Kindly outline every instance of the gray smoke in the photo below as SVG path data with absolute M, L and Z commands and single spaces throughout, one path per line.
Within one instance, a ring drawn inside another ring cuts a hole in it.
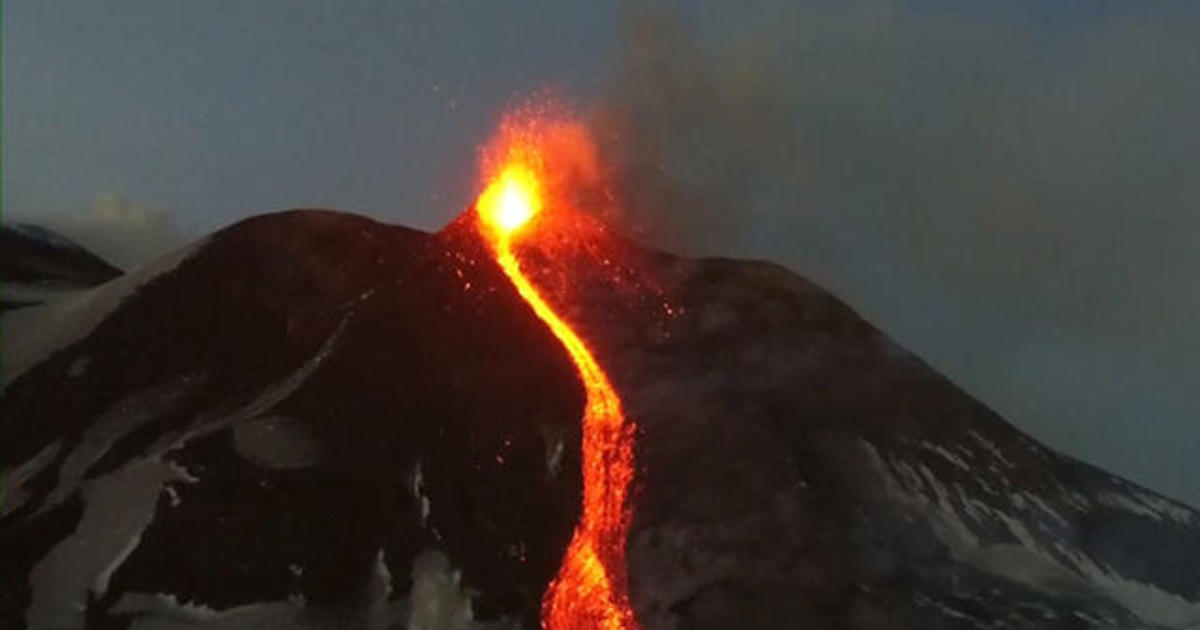
M 651 242 L 686 253 L 752 256 L 778 261 L 828 286 L 893 335 L 1021 426 L 1054 446 L 1200 505 L 1200 333 L 1200 120 L 1200 4 L 1143 3 L 1069 24 L 1052 24 L 1051 16 L 971 3 L 918 10 L 886 0 L 842 3 L 794 3 L 678 16 L 643 10 L 629 13 L 617 78 L 594 124 L 611 162 L 617 165 L 617 190 L 629 224 Z
M 73 212 L 14 213 L 11 219 L 15 222 L 28 222 L 46 227 L 71 238 L 108 261 L 126 270 L 133 269 L 180 247 L 188 240 L 176 221 L 175 216 L 168 208 L 134 202 L 122 195 L 114 193 L 102 193 L 94 196 L 88 210 Z

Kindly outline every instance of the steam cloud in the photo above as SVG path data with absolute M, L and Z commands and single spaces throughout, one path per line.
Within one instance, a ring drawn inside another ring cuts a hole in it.
M 977 5 L 919 11 L 884 0 L 843 3 L 782 3 L 774 8 L 679 18 L 651 11 L 632 12 L 612 94 L 596 116 L 595 129 L 616 172 L 617 194 L 633 228 L 660 245 L 691 254 L 733 254 L 775 259 L 824 284 L 1019 424 L 1054 445 L 1200 506 L 1200 425 L 1194 379 L 1200 372 L 1200 212 L 1200 123 L 1200 4 L 1145 3 L 1078 24 L 1050 28 L 1048 20 Z M 1128 444 L 1149 445 L 1132 454 Z
M 186 239 L 175 220 L 174 214 L 165 208 L 137 203 L 117 193 L 102 193 L 93 197 L 90 207 L 87 211 L 77 212 L 40 213 L 26 217 L 14 217 L 14 221 L 26 221 L 47 227 L 73 239 L 110 262 L 127 270 L 136 267 L 183 245 Z

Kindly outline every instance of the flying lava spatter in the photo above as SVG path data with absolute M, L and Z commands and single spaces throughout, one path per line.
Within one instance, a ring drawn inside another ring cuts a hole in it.
M 536 217 L 561 202 L 549 185 L 555 150 L 542 145 L 547 137 L 525 128 L 526 133 L 501 133 L 501 145 L 488 174 L 488 183 L 475 204 L 480 232 L 491 246 L 497 261 L 518 292 L 564 347 L 577 369 L 587 398 L 582 421 L 582 452 L 583 502 L 581 515 L 557 575 L 543 596 L 541 619 L 545 630 L 634 630 L 638 628 L 627 597 L 625 547 L 630 518 L 626 495 L 633 476 L 633 424 L 625 418 L 620 397 L 583 339 L 559 316 L 524 272 L 513 248 L 514 240 L 536 238 Z M 569 136 L 579 139 L 579 126 Z

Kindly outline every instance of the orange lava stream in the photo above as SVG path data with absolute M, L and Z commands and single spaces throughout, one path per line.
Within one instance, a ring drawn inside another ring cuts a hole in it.
M 626 504 L 627 492 L 633 476 L 633 426 L 624 416 L 620 399 L 607 376 L 584 342 L 541 296 L 537 288 L 523 272 L 512 247 L 512 238 L 542 207 L 536 174 L 516 165 L 505 169 L 481 195 L 477 205 L 481 232 L 492 245 L 497 261 L 521 296 L 559 340 L 575 364 L 585 389 L 586 403 L 582 423 L 582 456 L 583 500 L 582 513 L 558 573 L 542 600 L 542 626 L 547 630 L 634 630 L 638 628 L 628 601 L 626 589 L 625 545 L 631 518 Z

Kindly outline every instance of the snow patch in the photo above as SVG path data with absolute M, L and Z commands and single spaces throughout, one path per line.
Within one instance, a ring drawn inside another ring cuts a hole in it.
M 471 630 L 476 627 L 473 616 L 471 597 L 461 583 L 461 573 L 453 568 L 448 558 L 440 552 L 428 550 L 419 554 L 413 562 L 412 575 L 413 585 L 410 597 L 411 601 L 410 615 L 406 625 L 406 630 Z
M 86 429 L 75 448 L 69 453 L 59 468 L 58 481 L 39 511 L 45 511 L 60 503 L 78 488 L 89 468 L 103 457 L 116 442 L 129 433 L 168 412 L 203 384 L 204 378 L 193 374 L 138 392 L 119 401 L 107 410 Z
M 561 427 L 549 425 L 541 425 L 540 430 L 545 446 L 545 459 L 548 479 L 553 479 L 560 475 L 565 447 L 565 430 Z
M 29 369 L 45 360 L 56 352 L 85 338 L 106 318 L 141 287 L 157 277 L 174 269 L 201 249 L 208 241 L 203 239 L 128 274 L 121 276 L 95 288 L 80 291 L 62 299 L 13 311 L 0 318 L 0 330 L 5 341 L 0 358 L 0 389 L 4 388 Z
M 420 524 L 422 528 L 426 527 L 431 510 L 431 502 L 425 491 L 422 463 L 419 459 L 415 465 L 410 481 L 410 490 L 417 503 Z
M 922 594 L 919 593 L 914 596 L 914 603 L 920 606 L 936 609 L 940 613 L 945 616 L 956 619 L 960 619 L 969 623 L 976 627 L 985 628 L 989 626 L 981 624 L 979 620 L 941 602 L 936 601 Z
M 967 429 L 967 434 L 971 437 L 985 450 L 995 459 L 1000 462 L 1007 468 L 1011 469 L 1015 467 L 1013 463 L 1008 459 L 1004 455 L 1000 448 L 993 442 L 985 437 L 981 434 L 973 429 Z
M 916 468 L 904 461 L 890 460 L 871 444 L 863 440 L 864 449 L 891 496 L 927 517 L 934 532 L 956 558 L 990 574 L 1047 592 L 1071 596 L 1103 596 L 1122 606 L 1148 624 L 1187 629 L 1200 626 L 1200 603 L 1121 575 L 1110 566 L 1096 560 L 1084 550 L 1064 543 L 1061 537 L 1038 536 L 1032 531 L 1026 518 L 992 509 L 984 504 L 963 501 L 973 518 L 985 510 L 988 517 L 1005 526 L 1015 543 L 983 544 L 962 518 L 952 501 L 950 488 L 924 466 Z M 1014 508 L 1036 508 L 1063 523 L 1068 522 L 1041 499 L 1029 492 L 1013 493 Z
M 232 413 L 200 415 L 189 427 L 159 440 L 138 458 L 111 473 L 83 482 L 84 473 L 122 436 L 166 412 L 202 381 L 191 375 L 124 399 L 99 418 L 88 430 L 60 468 L 59 482 L 42 508 L 47 510 L 81 486 L 85 504 L 84 513 L 77 529 L 48 552 L 31 571 L 32 602 L 26 616 L 29 630 L 81 627 L 88 593 L 105 589 L 112 574 L 136 547 L 144 530 L 151 523 L 159 496 L 168 482 L 196 482 L 185 470 L 164 462 L 161 457 L 195 437 L 259 416 L 295 391 L 328 357 L 344 329 L 345 319 L 312 358 L 285 379 L 264 388 L 258 395 Z M 211 628 L 295 628 L 296 605 L 290 602 L 247 606 L 213 615 Z M 150 621 L 139 617 L 132 628 L 160 628 L 191 627 L 205 616 L 196 617 L 197 610 L 169 606 L 171 602 L 153 598 L 151 602 L 162 615 Z
M 297 628 L 315 628 L 315 625 L 303 623 L 304 602 L 300 600 L 258 603 L 245 605 L 219 612 L 207 607 L 186 602 L 180 603 L 174 595 L 131 593 L 123 596 L 112 609 L 112 613 L 132 615 L 130 630 L 281 630 Z
M 971 467 L 964 459 L 953 452 L 943 447 L 926 441 L 918 442 L 919 447 L 925 450 L 941 456 L 952 464 L 965 471 L 970 471 Z
M 329 630 L 333 628 L 360 628 L 364 630 L 389 630 L 397 627 L 403 611 L 398 602 L 391 602 L 392 578 L 386 566 L 384 554 L 381 549 L 376 556 L 372 571 L 361 591 L 360 599 L 336 611 L 310 607 L 302 596 L 293 596 L 287 600 L 253 603 L 220 610 L 190 602 L 180 602 L 176 596 L 168 594 L 125 593 L 110 612 L 133 617 L 132 630 Z
M 313 356 L 284 379 L 266 386 L 252 399 L 230 412 L 226 406 L 220 407 L 221 411 L 202 414 L 180 431 L 165 435 L 149 449 L 149 453 L 162 454 L 181 447 L 194 438 L 210 434 L 218 430 L 248 422 L 264 414 L 298 390 L 303 384 L 324 362 L 331 355 L 349 320 L 350 315 L 346 315 Z
M 1028 491 L 1014 492 L 1010 496 L 1013 506 L 1025 511 L 1031 511 L 1035 507 L 1050 518 L 1065 526 L 1070 526 L 1073 524 L 1060 513 L 1052 508 L 1040 497 Z
M 1162 497 L 1158 497 L 1132 489 L 1126 493 L 1106 493 L 1099 495 L 1098 499 L 1100 503 L 1109 507 L 1121 509 L 1162 522 L 1170 521 L 1183 526 L 1193 526 L 1200 525 L 1200 515 L 1186 506 Z
M 137 460 L 114 472 L 88 481 L 82 489 L 85 505 L 84 512 L 75 531 L 52 548 L 33 568 L 29 576 L 32 597 L 26 616 L 27 627 L 32 630 L 84 627 L 84 607 L 90 593 L 102 595 L 113 572 L 136 547 L 142 534 L 152 521 L 158 498 L 165 483 L 184 480 L 176 468 L 157 459 Z
M 324 445 L 296 420 L 276 415 L 268 415 L 235 426 L 233 430 L 233 443 L 235 451 L 243 457 L 261 467 L 274 470 L 294 470 L 312 466 L 324 459 Z
M 336 611 L 312 607 L 300 596 L 284 601 L 259 602 L 218 611 L 206 606 L 180 601 L 176 596 L 167 594 L 125 593 L 109 612 L 133 617 L 132 630 L 328 630 L 332 628 L 361 628 L 365 630 L 485 630 L 517 629 L 521 627 L 508 618 L 487 624 L 474 620 L 471 602 L 473 595 L 462 583 L 460 572 L 452 567 L 448 558 L 438 551 L 425 550 L 414 561 L 411 572 L 413 586 L 408 598 L 394 598 L 392 574 L 388 570 L 384 553 L 381 549 L 376 556 L 371 574 L 363 588 L 359 600 Z
M 0 282 L 0 298 L 7 302 L 26 303 L 34 305 L 65 299 L 82 291 L 84 287 L 62 283 L 41 282 L 32 283 Z
M 380 549 L 376 555 L 371 574 L 364 590 L 365 608 L 364 630 L 389 630 L 397 625 L 396 621 L 400 615 L 399 606 L 393 604 L 391 600 L 393 593 L 393 579 L 386 562 L 385 550 Z
M 30 459 L 14 469 L 4 472 L 0 479 L 0 517 L 6 516 L 26 503 L 30 497 L 29 493 L 23 489 L 24 484 L 39 473 L 55 459 L 62 447 L 62 443 L 60 439 L 45 447 Z

